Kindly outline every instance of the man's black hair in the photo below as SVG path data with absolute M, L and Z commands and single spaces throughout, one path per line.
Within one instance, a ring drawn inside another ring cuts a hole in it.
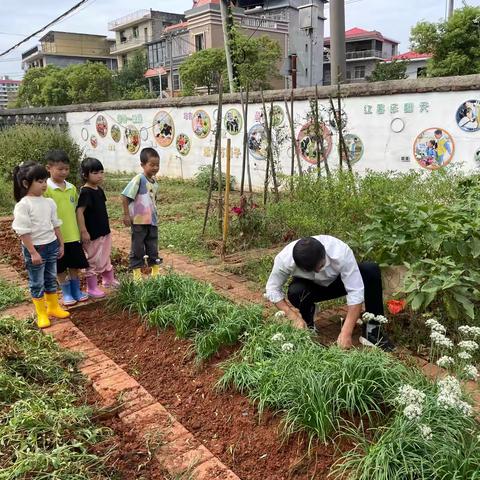
M 48 151 L 45 157 L 46 162 L 50 165 L 58 163 L 70 164 L 70 162 L 69 158 L 67 154 L 64 150 L 58 149 L 54 149 L 56 150 L 52 150 Z
M 159 155 L 157 151 L 153 148 L 148 147 L 142 149 L 140 155 L 140 162 L 143 166 L 144 165 L 148 162 L 150 158 L 159 158 Z
M 104 170 L 103 164 L 99 160 L 95 158 L 87 157 L 82 161 L 80 166 L 82 179 L 86 181 L 88 180 L 88 175 L 93 172 L 99 172 Z
M 323 262 L 326 256 L 325 249 L 322 243 L 313 237 L 304 237 L 297 241 L 293 249 L 293 258 L 297 266 L 301 269 L 308 272 L 315 271 L 319 264 Z
M 443 133 L 441 129 L 436 129 L 434 132 L 435 135 L 443 135 Z

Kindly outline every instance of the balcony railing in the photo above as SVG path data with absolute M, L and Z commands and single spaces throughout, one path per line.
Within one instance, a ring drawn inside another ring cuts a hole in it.
M 117 43 L 110 48 L 110 53 L 114 53 L 122 50 L 127 49 L 134 47 L 138 47 L 150 42 L 151 38 L 150 36 L 144 37 L 137 37 L 129 36 L 119 43 Z
M 346 52 L 346 59 L 373 58 L 387 58 L 387 55 L 385 54 L 380 50 L 362 50 L 360 51 L 354 51 Z
M 23 60 L 31 56 L 40 51 L 40 47 L 38 45 L 28 50 L 22 54 L 22 60 Z
M 151 14 L 150 10 L 146 9 L 142 9 L 137 11 L 130 14 L 114 20 L 108 23 L 108 29 L 113 30 L 123 25 L 126 25 L 143 19 L 147 19 L 151 18 Z
M 241 24 L 246 27 L 254 28 L 258 28 L 274 30 L 278 30 L 278 24 L 277 22 L 267 18 L 253 17 L 242 17 Z

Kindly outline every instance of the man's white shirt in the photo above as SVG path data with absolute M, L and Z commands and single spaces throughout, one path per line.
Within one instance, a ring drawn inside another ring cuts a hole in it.
M 348 245 L 342 241 L 334 237 L 326 235 L 313 236 L 325 246 L 326 256 L 326 263 L 320 272 L 307 272 L 297 267 L 293 259 L 293 249 L 298 240 L 290 243 L 275 257 L 274 265 L 266 286 L 266 298 L 274 304 L 284 299 L 283 287 L 291 276 L 307 279 L 321 286 L 328 286 L 340 276 L 347 293 L 347 305 L 356 305 L 364 302 L 364 284 L 354 254 Z

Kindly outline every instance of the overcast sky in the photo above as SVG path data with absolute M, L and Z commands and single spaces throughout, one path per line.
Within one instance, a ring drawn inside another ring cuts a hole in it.
M 346 28 L 358 27 L 370 30 L 375 29 L 381 32 L 386 36 L 400 41 L 400 52 L 409 51 L 408 39 L 411 26 L 420 20 L 437 21 L 445 16 L 446 0 L 347 0 L 346 11 Z M 113 37 L 113 32 L 107 32 L 107 22 L 137 10 L 146 8 L 181 13 L 192 6 L 192 0 L 129 0 L 89 0 L 86 4 L 69 17 L 50 28 L 56 30 L 100 34 L 108 34 Z M 76 0 L 0 0 L 0 52 L 5 50 L 44 25 L 76 3 Z M 38 37 L 24 44 L 4 57 L 0 57 L 0 76 L 8 75 L 12 78 L 22 78 L 21 53 L 37 43 Z M 467 0 L 470 5 L 480 6 L 480 0 Z M 456 5 L 460 6 L 462 1 L 456 0 Z M 328 18 L 328 5 L 326 5 L 326 15 Z M 328 34 L 328 19 L 326 33 Z

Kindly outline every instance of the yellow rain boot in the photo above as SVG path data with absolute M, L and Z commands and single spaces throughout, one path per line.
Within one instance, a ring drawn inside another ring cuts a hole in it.
M 47 310 L 44 297 L 39 298 L 32 298 L 35 308 L 37 316 L 37 326 L 40 328 L 45 328 L 50 326 L 50 322 L 47 314 Z
M 133 276 L 134 281 L 138 281 L 142 280 L 142 273 L 141 268 L 136 268 L 132 270 Z
M 158 276 L 160 273 L 160 266 L 158 264 L 151 266 L 151 276 L 154 277 Z
M 69 312 L 61 308 L 58 301 L 58 293 L 46 293 L 45 295 L 47 310 L 47 315 L 54 317 L 58 319 L 62 319 L 66 318 L 70 316 Z

